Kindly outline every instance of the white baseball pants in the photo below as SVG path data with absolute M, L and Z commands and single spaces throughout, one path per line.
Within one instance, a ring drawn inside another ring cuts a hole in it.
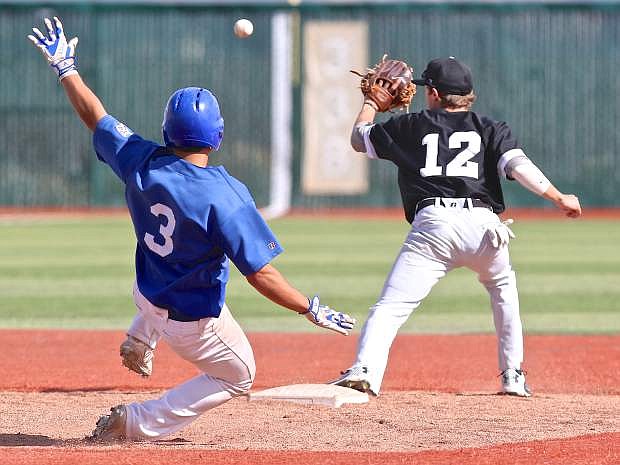
M 487 224 L 500 222 L 497 215 L 485 208 L 468 208 L 463 199 L 454 199 L 456 207 L 430 206 L 419 211 L 415 216 L 412 227 L 388 276 L 379 300 L 371 309 L 360 336 L 355 366 L 367 366 L 370 388 L 375 394 L 379 394 L 387 363 L 390 348 L 398 330 L 429 293 L 435 284 L 452 269 L 464 266 L 476 272 L 480 281 L 486 288 L 490 296 L 498 342 L 499 369 L 520 368 L 523 358 L 523 340 L 515 273 L 511 268 L 508 247 L 494 248 L 484 237 Z
M 163 338 L 178 355 L 198 367 L 203 373 L 165 392 L 161 398 L 140 403 L 132 403 L 127 406 L 127 420 L 126 431 L 128 439 L 158 439 L 174 433 L 187 425 L 203 413 L 249 390 L 254 380 L 256 368 L 252 348 L 244 333 L 225 304 L 219 318 L 207 318 L 192 322 L 181 322 L 168 319 L 168 311 L 153 305 L 134 287 L 134 298 L 138 312 L 127 334 L 150 344 L 154 349 L 159 337 Z

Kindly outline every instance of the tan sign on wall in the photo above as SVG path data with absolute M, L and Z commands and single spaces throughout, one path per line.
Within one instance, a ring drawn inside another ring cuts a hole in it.
M 362 101 L 359 89 L 359 78 L 351 73 L 349 69 L 365 70 L 367 66 L 367 24 L 363 21 L 317 21 L 306 21 L 304 29 L 304 55 L 303 124 L 304 143 L 303 148 L 302 183 L 303 193 L 311 195 L 352 195 L 364 193 L 368 190 L 368 178 L 367 159 L 363 154 L 357 153 L 350 146 L 350 135 L 352 126 Z

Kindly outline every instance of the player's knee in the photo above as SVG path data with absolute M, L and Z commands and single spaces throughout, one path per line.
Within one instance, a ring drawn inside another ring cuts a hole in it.
M 249 391 L 253 384 L 253 379 L 248 379 L 243 381 L 237 384 L 238 394 L 239 395 L 247 393 Z
M 239 389 L 241 389 L 243 394 L 249 391 L 253 384 L 255 378 L 256 370 L 255 366 L 253 365 L 250 367 L 248 367 L 248 377 L 240 382 L 239 384 L 238 382 Z
M 254 378 L 253 376 L 249 376 L 242 378 L 240 378 L 234 381 L 227 381 L 228 386 L 228 390 L 233 396 L 237 396 L 242 395 L 248 392 L 251 388 L 253 384 Z
M 248 364 L 245 370 L 240 371 L 237 376 L 233 379 L 229 379 L 227 382 L 229 386 L 229 390 L 234 396 L 242 395 L 248 392 L 252 386 L 255 378 L 256 369 L 254 364 Z
M 511 268 L 507 268 L 497 273 L 491 273 L 485 276 L 480 274 L 479 278 L 480 282 L 486 287 L 498 287 L 511 286 L 516 285 L 516 277 L 515 273 Z
M 404 299 L 400 300 L 388 299 L 381 298 L 375 305 L 370 308 L 368 319 L 378 319 L 383 320 L 387 318 L 400 319 L 407 319 L 415 309 L 419 306 L 420 302 L 419 300 Z

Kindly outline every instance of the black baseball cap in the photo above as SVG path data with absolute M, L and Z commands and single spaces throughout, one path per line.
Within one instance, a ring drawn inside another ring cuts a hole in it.
M 420 79 L 413 79 L 414 84 L 429 86 L 436 88 L 441 94 L 466 95 L 470 93 L 473 89 L 473 80 L 471 70 L 465 65 L 457 60 L 453 56 L 448 58 L 438 58 L 429 62 Z

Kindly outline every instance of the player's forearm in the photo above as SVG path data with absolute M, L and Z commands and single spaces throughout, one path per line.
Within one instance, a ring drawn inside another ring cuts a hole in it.
M 62 84 L 73 107 L 88 128 L 94 131 L 99 120 L 106 115 L 105 109 L 98 98 L 94 94 L 84 83 L 78 73 L 76 64 L 75 55 L 78 39 L 77 35 L 68 41 L 62 23 L 58 17 L 53 17 L 53 21 L 48 18 L 43 18 L 48 33 L 45 34 L 35 27 L 32 29 L 33 33 L 28 35 L 28 39 L 38 48 Z
M 550 184 L 547 190 L 541 194 L 542 197 L 554 203 L 556 203 L 560 201 L 563 196 L 563 194 L 552 184 Z
M 269 264 L 257 272 L 246 277 L 247 281 L 260 293 L 275 303 L 284 307 L 300 313 L 308 311 L 309 302 L 307 297 L 289 284 L 276 268 Z
M 61 82 L 70 101 L 77 114 L 86 126 L 92 131 L 94 131 L 100 119 L 104 117 L 107 113 L 99 99 L 83 81 L 79 74 L 75 74 L 70 76 L 65 77 Z
M 581 216 L 581 208 L 579 200 L 576 196 L 569 194 L 564 194 L 557 189 L 534 164 L 529 161 L 515 166 L 510 170 L 510 176 L 516 180 L 523 186 L 529 190 L 554 203 L 554 205 L 568 216 L 574 218 Z
M 353 126 L 350 138 L 350 144 L 355 151 L 362 153 L 366 153 L 366 148 L 361 129 L 364 126 L 372 123 L 376 114 L 376 111 L 373 103 L 364 102 L 364 103 Z
M 354 126 L 361 124 L 371 123 L 373 122 L 377 112 L 375 104 L 369 100 L 365 100 L 359 113 L 354 124 Z
M 507 173 L 524 187 L 534 193 L 541 196 L 548 190 L 551 185 L 551 183 L 537 166 L 533 164 L 527 157 L 523 162 L 511 168 L 509 167 L 509 173 Z

